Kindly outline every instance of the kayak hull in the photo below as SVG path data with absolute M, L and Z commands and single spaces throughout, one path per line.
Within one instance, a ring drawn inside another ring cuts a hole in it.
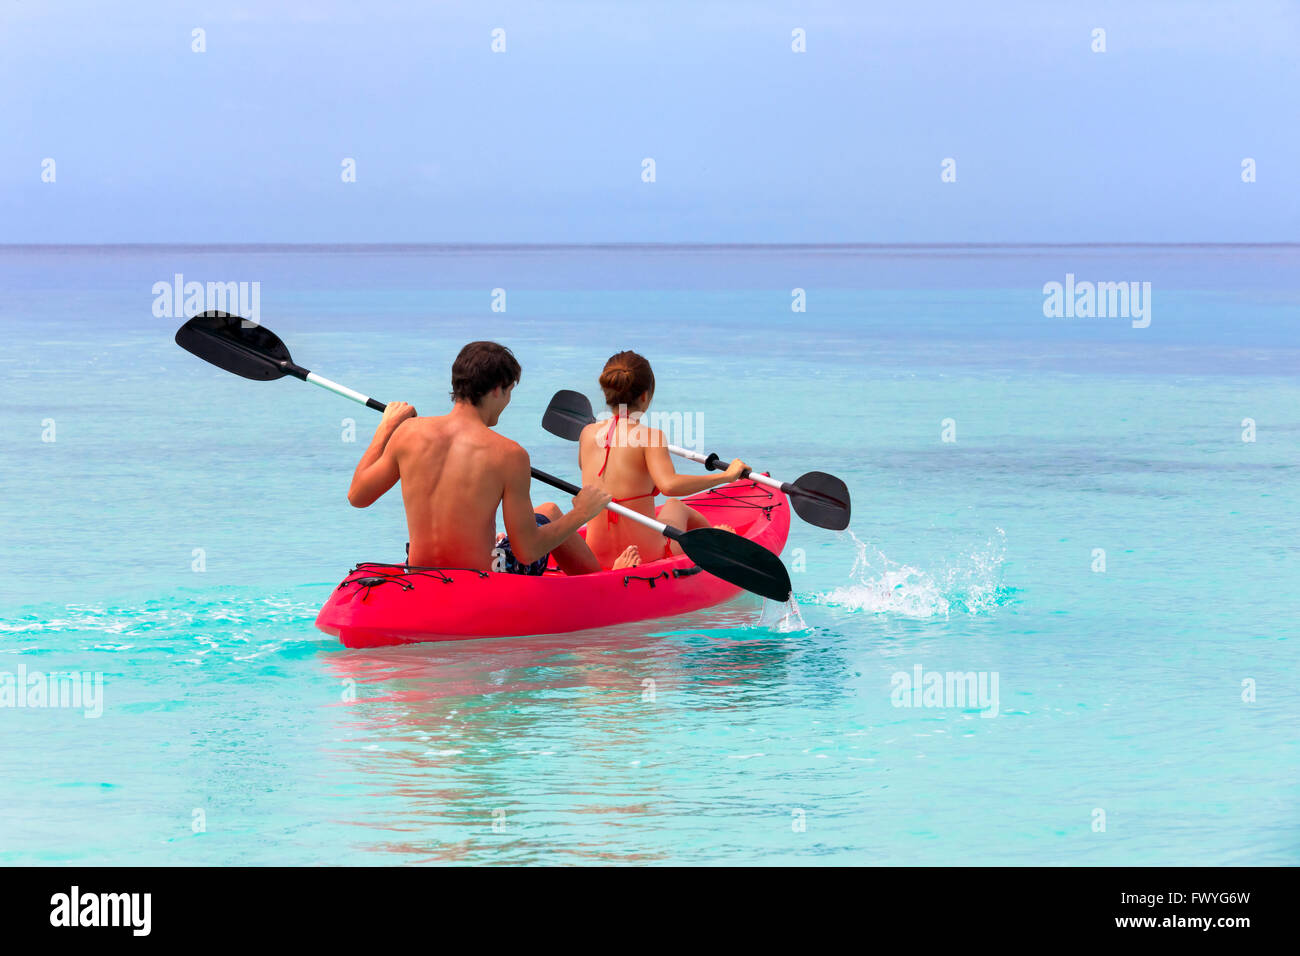
M 562 633 L 681 614 L 717 605 L 740 594 L 740 589 L 698 568 L 683 555 L 644 564 L 636 568 L 568 577 L 551 566 L 543 576 L 528 576 L 460 569 L 408 569 L 399 564 L 365 563 L 357 566 L 333 592 L 317 616 L 316 627 L 354 649 L 414 643 Z M 786 542 L 790 521 L 788 501 L 780 491 L 743 479 L 684 500 L 715 524 L 730 524 L 737 532 L 779 555 Z

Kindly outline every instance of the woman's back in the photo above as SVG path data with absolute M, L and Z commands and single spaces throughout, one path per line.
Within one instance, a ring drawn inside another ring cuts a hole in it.
M 594 484 L 609 492 L 618 503 L 654 518 L 657 490 L 648 470 L 645 452 L 650 443 L 664 441 L 661 433 L 621 416 L 596 422 L 585 427 L 579 439 L 579 457 L 583 484 Z M 587 523 L 587 542 L 603 566 L 607 567 L 631 544 L 638 548 L 644 561 L 655 560 L 666 555 L 666 540 L 656 532 L 632 521 L 620 520 L 618 515 L 608 510 Z
M 638 423 L 654 397 L 655 379 L 648 360 L 633 351 L 623 351 L 610 357 L 598 380 L 613 418 L 587 425 L 579 437 L 579 458 L 584 484 L 597 484 L 623 506 L 682 530 L 709 527 L 708 519 L 679 499 L 734 480 L 746 471 L 744 463 L 735 459 L 724 473 L 707 476 L 688 476 L 676 474 L 663 433 Z M 625 549 L 636 548 L 643 563 L 682 552 L 680 546 L 655 531 L 607 510 L 587 524 L 587 543 L 603 567 L 609 568 Z M 656 495 L 669 496 L 657 513 Z

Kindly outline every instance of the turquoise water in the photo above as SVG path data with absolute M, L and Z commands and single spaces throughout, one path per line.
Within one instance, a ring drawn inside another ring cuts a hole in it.
M 388 249 L 0 248 L 0 390 L 0 672 L 102 674 L 102 708 L 0 707 L 0 861 L 7 863 L 505 863 L 1274 864 L 1300 861 L 1296 568 L 1300 537 L 1300 249 L 1290 247 Z M 353 387 L 433 413 L 446 408 L 447 366 L 464 340 L 496 337 L 516 350 L 525 374 L 500 425 L 546 470 L 575 475 L 574 448 L 542 432 L 540 414 L 556 388 L 587 391 L 610 352 L 637 347 L 656 363 L 659 408 L 694 416 L 706 446 L 791 478 L 814 467 L 842 476 L 854 493 L 854 523 L 843 535 L 795 523 L 787 549 L 803 626 L 746 601 L 685 617 L 565 636 L 349 652 L 312 628 L 316 608 L 353 562 L 400 558 L 405 526 L 396 494 L 363 512 L 347 507 L 344 490 L 376 419 L 368 410 L 296 382 L 254 383 L 215 371 L 172 344 L 179 319 L 153 316 L 153 285 L 179 272 L 194 280 L 261 282 L 261 320 L 284 337 L 298 362 Z M 1083 279 L 1152 281 L 1152 321 L 1044 318 L 1042 286 L 1071 272 Z M 996 676 L 997 698 L 901 707 L 894 674 Z M 806 289 L 808 312 L 790 312 L 793 288 Z M 491 311 L 494 288 L 506 289 L 507 312 Z

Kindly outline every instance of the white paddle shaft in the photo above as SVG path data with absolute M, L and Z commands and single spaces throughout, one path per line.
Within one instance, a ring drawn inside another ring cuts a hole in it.
M 710 457 L 669 443 L 668 450 L 673 454 L 706 465 Z M 778 489 L 782 489 L 782 482 L 766 475 L 750 472 L 749 479 L 766 486 Z
M 334 393 L 362 404 L 367 404 L 370 400 L 368 396 L 321 376 L 314 372 L 308 372 L 305 380 Z

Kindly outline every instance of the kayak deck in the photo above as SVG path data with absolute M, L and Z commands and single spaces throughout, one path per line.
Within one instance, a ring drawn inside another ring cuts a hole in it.
M 648 562 L 635 568 L 568 576 L 550 564 L 544 575 L 529 576 L 451 568 L 409 568 L 401 564 L 361 563 L 343 579 L 317 615 L 316 626 L 353 649 L 409 643 L 561 633 L 680 614 L 716 605 L 739 594 L 741 589 L 699 569 L 685 554 Z M 790 520 L 788 501 L 783 492 L 743 479 L 684 499 L 714 525 L 722 523 L 779 555 L 787 538 Z

